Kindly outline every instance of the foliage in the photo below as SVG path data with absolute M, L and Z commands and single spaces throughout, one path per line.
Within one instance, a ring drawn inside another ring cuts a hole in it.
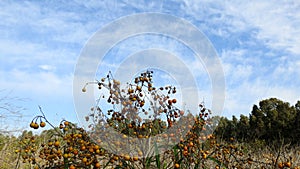
M 30 124 L 31 129 L 38 129 L 50 124 L 53 129 L 44 131 L 36 137 L 30 132 L 24 131 L 19 140 L 15 156 L 20 157 L 21 164 L 17 163 L 16 167 L 27 168 L 62 168 L 66 169 L 83 168 L 180 168 L 278 168 L 296 168 L 300 166 L 297 149 L 286 144 L 294 141 L 292 136 L 296 136 L 298 132 L 290 132 L 300 119 L 300 102 L 293 106 L 274 98 L 261 101 L 259 106 L 254 105 L 250 117 L 241 115 L 239 120 L 234 115 L 231 121 L 223 117 L 212 117 L 209 109 L 205 108 L 204 104 L 199 104 L 199 112 L 193 114 L 180 109 L 176 105 L 177 100 L 171 96 L 176 93 L 176 87 L 172 86 L 158 87 L 153 86 L 151 71 L 147 71 L 136 77 L 133 84 L 128 84 L 126 89 L 121 89 L 120 83 L 109 74 L 98 82 L 91 82 L 86 84 L 96 84 L 100 90 L 107 90 L 108 96 L 102 95 L 97 102 L 102 104 L 101 99 L 111 107 L 97 104 L 91 108 L 91 113 L 85 118 L 90 127 L 84 129 L 71 122 L 64 120 L 56 127 L 49 122 L 41 109 L 41 115 L 34 118 Z M 214 134 L 211 133 L 219 121 L 219 125 Z M 151 110 L 151 118 L 141 118 L 148 115 Z M 277 144 L 265 146 L 272 141 Z M 85 86 L 82 91 L 87 92 Z
M 265 142 L 268 144 L 275 144 L 279 147 L 283 141 L 286 145 L 288 143 L 295 144 L 299 144 L 299 136 L 300 104 L 299 100 L 296 105 L 292 106 L 288 103 L 275 98 L 271 98 L 264 100 L 260 101 L 258 106 L 256 105 L 253 106 L 252 111 L 249 117 L 241 115 L 239 121 L 234 115 L 231 120 L 224 117 L 221 118 L 219 125 L 215 133 L 217 135 L 222 139 L 227 140 L 231 137 L 233 137 L 241 141 L 243 140 L 249 142 L 255 141 L 257 139 Z

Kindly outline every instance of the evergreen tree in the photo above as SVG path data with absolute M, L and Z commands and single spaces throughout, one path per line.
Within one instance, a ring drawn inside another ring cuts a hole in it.
M 238 134 L 238 138 L 242 140 L 248 140 L 250 136 L 250 132 L 249 134 L 250 130 L 249 130 L 250 128 L 249 119 L 248 117 L 244 115 L 240 115 L 240 119 L 237 125 Z

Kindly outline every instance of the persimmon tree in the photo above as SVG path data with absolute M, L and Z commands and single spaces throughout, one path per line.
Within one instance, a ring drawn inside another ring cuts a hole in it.
M 183 144 L 185 135 L 181 135 L 182 126 L 176 128 L 176 123 L 180 120 L 188 130 L 192 128 L 191 124 L 196 120 L 198 126 L 193 129 L 201 131 L 205 121 L 209 114 L 202 104 L 199 105 L 201 116 L 194 117 L 191 113 L 184 117 L 185 111 L 176 107 L 177 99 L 172 97 L 177 91 L 175 86 L 154 87 L 152 79 L 153 71 L 145 71 L 135 78 L 133 83 L 128 83 L 123 90 L 119 81 L 113 78 L 112 74 L 110 73 L 99 81 L 86 83 L 85 85 L 96 84 L 99 90 L 107 90 L 108 96 L 101 95 L 98 102 L 105 99 L 106 104 L 111 106 L 105 110 L 103 109 L 110 106 L 96 105 L 91 107 L 91 112 L 85 118 L 89 126 L 86 130 L 68 121 L 62 121 L 57 128 L 49 122 L 40 107 L 41 115 L 35 117 L 30 124 L 30 128 L 37 129 L 44 127 L 47 123 L 53 127 L 53 132 L 45 143 L 36 146 L 35 137 L 25 137 L 21 142 L 20 147 L 16 152 L 20 154 L 24 162 L 28 162 L 38 168 L 88 168 L 92 166 L 95 168 L 100 168 L 100 166 L 134 166 L 138 167 L 141 163 L 144 168 L 150 165 L 153 156 L 159 157 L 158 151 L 170 150 L 169 144 L 173 146 L 180 140 Z M 185 144 L 194 145 L 191 139 Z M 147 139 L 155 136 L 160 136 L 155 139 Z M 169 165 L 174 165 L 172 161 L 168 161 Z M 86 92 L 86 85 L 81 91 Z M 152 144 L 157 146 L 140 146 Z M 110 132 L 115 130 L 115 136 Z M 140 163 L 133 163 L 138 160 Z
M 289 167 L 293 165 L 286 156 L 279 156 L 277 160 L 270 162 L 253 157 L 248 149 L 243 145 L 238 143 L 236 139 L 232 137 L 226 143 L 222 142 L 218 143 L 216 137 L 211 134 L 219 119 L 211 116 L 211 111 L 204 106 L 204 102 L 198 105 L 198 112 L 191 112 L 179 108 L 178 101 L 174 96 L 178 89 L 174 86 L 155 87 L 153 83 L 153 71 L 146 71 L 135 77 L 133 83 L 127 83 L 124 88 L 118 80 L 114 79 L 111 73 L 98 81 L 93 82 L 89 82 L 83 87 L 82 92 L 88 92 L 86 86 L 94 84 L 102 93 L 97 101 L 85 118 L 85 126 L 81 127 L 67 120 L 63 120 L 56 126 L 52 125 L 48 120 L 41 108 L 40 109 L 41 114 L 33 118 L 29 126 L 34 129 L 40 129 L 49 124 L 53 129 L 48 131 L 44 141 L 35 136 L 27 136 L 21 137 L 19 144 L 19 148 L 15 150 L 23 163 L 27 164 L 32 168 L 44 168 L 48 169 L 53 168 L 71 169 L 80 168 L 213 168 L 256 168 L 276 166 Z M 239 122 L 235 121 L 238 127 Z

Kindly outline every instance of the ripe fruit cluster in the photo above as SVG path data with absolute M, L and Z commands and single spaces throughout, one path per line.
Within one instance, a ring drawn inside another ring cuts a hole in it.
M 16 153 L 20 153 L 24 163 L 26 162 L 30 163 L 38 168 L 88 168 L 92 166 L 95 168 L 100 168 L 101 166 L 99 159 L 99 157 L 105 155 L 105 150 L 102 148 L 90 138 L 84 129 L 78 127 L 74 124 L 68 121 L 63 120 L 60 124 L 58 128 L 54 128 L 50 137 L 46 142 L 42 142 L 39 146 L 33 143 L 36 142 L 34 137 L 26 137 L 22 139 L 21 144 L 21 148 L 15 151 Z M 41 163 L 37 163 L 38 160 Z
M 121 89 L 120 82 L 113 78 L 111 74 L 109 74 L 96 83 L 99 90 L 107 90 L 103 92 L 109 93 L 108 97 L 102 95 L 99 99 L 105 100 L 111 107 L 110 109 L 104 110 L 102 106 L 97 105 L 91 109 L 91 113 L 86 117 L 86 121 L 90 124 L 90 128 L 100 135 L 105 137 L 105 130 L 100 130 L 97 126 L 105 126 L 106 128 L 111 127 L 123 134 L 129 135 L 130 137 L 145 138 L 162 133 L 165 129 L 172 127 L 175 122 L 182 116 L 184 115 L 184 111 L 179 109 L 174 105 L 178 102 L 175 98 L 171 98 L 171 95 L 176 94 L 176 87 L 170 86 L 161 87 L 157 88 L 153 86 L 152 75 L 153 77 L 153 71 L 146 71 L 135 78 L 133 84 L 127 84 L 126 89 Z
M 32 121 L 31 120 L 30 127 L 34 129 L 38 129 L 39 127 L 43 127 L 42 128 L 46 126 L 46 122 L 45 121 L 41 121 L 45 118 L 42 116 L 36 116 Z M 37 123 L 38 119 L 40 121 L 41 122 Z
M 166 116 L 169 121 L 173 121 L 183 115 L 183 111 L 181 111 L 174 106 L 177 101 L 175 98 L 171 99 L 170 95 L 176 93 L 176 87 L 169 86 L 157 88 L 153 86 L 152 77 L 153 71 L 146 71 L 139 76 L 135 78 L 134 83 L 132 84 L 127 84 L 127 88 L 123 89 L 120 88 L 120 81 L 113 79 L 112 75 L 108 74 L 106 78 L 102 78 L 97 84 L 100 91 L 105 89 L 109 92 L 109 96 L 107 98 L 103 95 L 100 99 L 106 99 L 108 104 L 113 108 L 105 111 L 98 105 L 92 109 L 91 118 L 96 118 L 103 119 L 103 116 L 110 116 L 111 114 L 120 121 L 121 120 L 128 119 L 138 124 L 142 122 L 141 114 L 143 114 L 150 119 L 156 119 L 161 118 L 162 114 Z M 120 107 L 120 109 L 116 111 L 116 107 Z M 87 122 L 90 118 L 91 117 L 87 117 Z M 104 114 L 104 112 L 108 112 Z
M 15 153 L 18 153 L 22 159 L 23 163 L 27 163 L 36 164 L 36 159 L 37 159 L 34 155 L 36 151 L 37 151 L 39 147 L 38 146 L 36 143 L 35 138 L 34 136 L 24 136 L 19 142 L 19 149 L 17 149 L 16 148 Z

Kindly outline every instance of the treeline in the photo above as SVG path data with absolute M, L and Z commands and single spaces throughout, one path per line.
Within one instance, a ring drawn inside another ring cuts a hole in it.
M 260 101 L 258 105 L 253 105 L 252 110 L 248 116 L 244 115 L 240 115 L 240 117 L 233 116 L 229 119 L 225 117 L 213 117 L 219 120 L 218 125 L 214 131 L 214 135 L 220 140 L 229 141 L 233 138 L 238 141 L 246 143 L 249 143 L 257 141 L 262 141 L 268 144 L 272 143 L 279 144 L 300 144 L 300 100 L 294 105 L 283 101 L 276 98 L 271 98 L 264 100 Z M 167 123 L 161 120 L 157 120 L 150 123 L 145 123 L 147 129 L 148 125 L 152 124 L 152 134 L 156 135 L 156 134 L 164 132 L 166 129 Z M 0 133 L 0 151 L 3 147 L 5 138 L 5 136 L 8 140 L 9 136 L 4 135 Z M 52 129 L 41 132 L 42 138 L 55 130 Z M 122 133 L 132 135 L 130 128 L 124 127 L 126 130 L 121 131 Z M 32 132 L 24 131 L 22 136 L 27 135 L 32 135 Z M 118 124 L 117 126 L 121 127 L 124 124 Z M 112 118 L 110 121 L 114 119 Z
M 234 138 L 242 142 L 251 142 L 259 140 L 264 142 L 268 144 L 300 144 L 300 100 L 294 105 L 290 105 L 290 103 L 282 101 L 278 99 L 274 98 L 259 101 L 259 105 L 254 105 L 251 112 L 248 116 L 240 115 L 239 120 L 236 116 L 232 116 L 232 120 L 225 117 L 220 118 L 219 124 L 214 133 L 219 139 L 226 140 L 230 140 L 230 138 Z

